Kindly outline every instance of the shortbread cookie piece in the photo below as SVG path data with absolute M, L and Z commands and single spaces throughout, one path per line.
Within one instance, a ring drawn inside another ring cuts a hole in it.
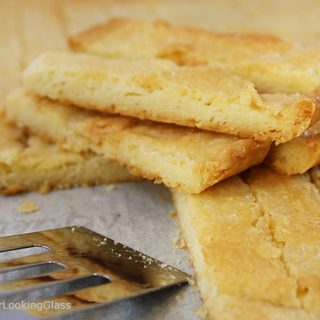
M 320 195 L 315 186 L 304 175 L 292 176 L 282 176 L 265 169 L 253 170 L 245 180 L 239 177 L 234 177 L 220 183 L 197 195 L 187 195 L 173 190 L 173 195 L 183 235 L 189 248 L 196 275 L 197 284 L 210 319 L 318 319 L 320 315 L 319 301 L 320 297 L 320 230 L 319 217 Z
M 270 143 L 266 142 L 259 143 L 249 139 L 240 139 L 236 137 L 208 132 L 172 125 L 162 124 L 125 117 L 114 116 L 85 110 L 26 95 L 23 91 L 17 91 L 9 96 L 6 108 L 6 115 L 10 120 L 21 124 L 40 134 L 62 144 L 65 148 L 80 151 L 92 151 L 110 158 L 128 167 L 130 171 L 134 174 L 163 183 L 169 187 L 179 189 L 189 193 L 198 193 L 216 183 L 245 169 L 261 162 L 267 154 Z
M 137 180 L 127 172 L 127 170 L 114 162 L 92 153 L 88 152 L 82 154 L 70 151 L 61 150 L 55 145 L 46 142 L 33 135 L 28 134 L 12 126 L 5 123 L 3 117 L 0 117 L 0 192 L 7 195 L 25 191 L 35 191 L 46 192 L 52 189 L 69 188 L 75 186 L 81 186 L 103 184 Z
M 320 120 L 312 126 L 301 136 L 283 144 L 276 146 L 272 146 L 268 155 L 265 161 L 266 164 L 278 172 L 289 175 L 303 173 L 315 166 L 320 164 Z
M 62 102 L 67 102 L 84 108 L 136 117 L 142 119 L 164 122 L 199 128 L 221 133 L 232 134 L 242 137 L 256 139 L 260 141 L 274 140 L 278 143 L 287 141 L 301 134 L 310 124 L 316 113 L 316 100 L 299 94 L 267 94 L 259 95 L 251 82 L 225 73 L 220 70 L 203 67 L 179 67 L 170 61 L 153 59 L 149 60 L 138 60 L 106 59 L 83 54 L 61 53 L 46 53 L 34 61 L 24 73 L 24 86 L 26 90 L 32 93 Z
M 211 32 L 199 29 L 173 26 L 163 21 L 150 22 L 125 19 L 113 19 L 105 23 L 93 27 L 70 38 L 69 42 L 72 50 L 90 53 L 107 57 L 140 58 L 151 58 L 155 57 L 172 60 L 181 65 L 208 65 L 226 70 L 252 81 L 261 92 L 279 92 L 291 93 L 312 91 L 320 85 L 320 51 L 313 49 L 308 49 L 296 44 L 285 41 L 273 36 L 265 35 L 243 35 Z

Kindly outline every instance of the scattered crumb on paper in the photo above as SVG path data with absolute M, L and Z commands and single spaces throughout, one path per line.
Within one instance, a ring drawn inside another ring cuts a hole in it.
M 184 239 L 182 238 L 180 238 L 178 243 L 178 247 L 181 249 L 186 249 L 187 247 L 187 245 Z
M 168 216 L 171 218 L 175 218 L 177 216 L 177 212 L 174 210 L 172 210 L 168 212 Z
M 115 185 L 113 184 L 108 185 L 106 186 L 106 190 L 109 192 L 111 192 L 115 190 Z
M 22 202 L 18 210 L 20 214 L 21 213 L 32 213 L 38 211 L 39 209 L 38 205 L 33 201 L 31 200 L 27 200 L 23 202 Z
M 181 234 L 179 230 L 178 233 L 174 236 L 173 240 L 173 244 L 178 248 L 181 249 L 185 249 L 187 247 L 186 244 L 186 243 Z
M 203 306 L 195 310 L 195 314 L 197 315 L 199 319 L 208 319 L 208 313 L 206 309 Z
M 179 294 L 178 293 L 175 297 L 175 301 L 177 301 L 177 302 L 181 300 L 181 295 Z
M 75 213 L 75 209 L 73 205 L 70 204 L 68 207 L 70 213 Z

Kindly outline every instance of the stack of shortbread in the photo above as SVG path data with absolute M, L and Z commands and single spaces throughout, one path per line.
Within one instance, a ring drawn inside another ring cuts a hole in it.
M 63 166 L 62 176 L 72 184 L 83 161 L 88 168 L 88 176 L 101 183 L 103 178 L 117 180 L 134 179 L 127 174 L 126 169 L 133 175 L 153 180 L 171 188 L 183 235 L 190 251 L 198 285 L 209 319 L 320 319 L 320 216 L 319 169 L 313 168 L 310 174 L 305 172 L 320 163 L 320 128 L 318 111 L 320 78 L 320 52 L 268 36 L 217 34 L 195 29 L 174 27 L 164 22 L 148 23 L 115 18 L 103 25 L 94 27 L 70 39 L 71 52 L 48 52 L 40 56 L 28 66 L 23 75 L 23 87 L 9 94 L 5 108 L 6 118 L 31 134 L 55 144 L 42 150 L 54 156 L 56 149 L 70 156 L 71 167 Z M 72 166 L 72 157 L 80 157 L 76 162 L 77 167 Z M 240 173 L 265 161 L 265 165 Z M 45 167 L 43 174 L 50 176 L 50 168 Z
M 66 34 L 61 31 L 62 19 L 56 16 L 58 10 L 56 1 L 27 0 L 23 1 L 15 0 L 1 0 L 0 5 L 0 19 L 1 23 L 0 34 L 1 49 L 0 54 L 0 193 L 9 194 L 14 194 L 18 192 L 35 190 L 45 192 L 53 188 L 65 188 L 80 185 L 87 185 L 135 180 L 126 169 L 112 161 L 103 158 L 93 153 L 79 153 L 68 150 L 63 150 L 46 139 L 24 129 L 18 129 L 6 123 L 2 111 L 7 93 L 17 86 L 22 68 L 42 52 L 52 49 L 59 50 L 66 50 Z

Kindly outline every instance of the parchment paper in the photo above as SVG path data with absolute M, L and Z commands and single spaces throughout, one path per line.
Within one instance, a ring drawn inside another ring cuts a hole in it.
M 56 191 L 44 195 L 33 193 L 8 197 L 0 197 L 0 232 L 1 236 L 35 231 L 73 225 L 79 225 L 87 227 L 173 266 L 192 274 L 192 270 L 188 262 L 189 256 L 186 250 L 178 249 L 174 242 L 178 234 L 176 219 L 169 217 L 168 213 L 173 209 L 169 192 L 165 187 L 146 182 L 118 184 L 111 191 L 105 186 L 90 188 L 79 188 L 70 190 Z M 166 291 L 116 305 L 100 310 L 96 315 L 90 315 L 90 319 L 138 319 L 155 320 L 159 319 L 178 320 L 190 320 L 197 319 L 196 313 L 201 303 L 196 288 L 189 285 L 180 288 Z M 31 200 L 39 206 L 39 211 L 32 213 L 19 213 L 19 207 L 25 200 Z M 4 317 L 0 315 L 0 320 Z

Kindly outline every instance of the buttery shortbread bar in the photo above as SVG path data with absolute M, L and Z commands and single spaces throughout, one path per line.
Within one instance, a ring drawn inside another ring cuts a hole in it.
M 216 33 L 194 28 L 177 27 L 163 21 L 149 22 L 126 19 L 112 19 L 106 23 L 92 27 L 85 31 L 70 38 L 69 42 L 72 49 L 76 51 L 85 52 L 108 57 L 120 57 L 133 59 L 142 58 L 160 58 L 172 60 L 181 65 L 208 65 L 226 70 L 252 81 L 261 92 L 282 92 L 291 93 L 312 91 L 320 85 L 320 51 L 305 48 L 299 45 L 285 41 L 273 36 L 263 35 L 245 35 L 221 33 Z
M 187 195 L 173 190 L 173 195 L 183 235 L 189 248 L 196 275 L 197 283 L 210 319 L 320 319 L 320 217 L 319 213 L 320 195 L 316 187 L 304 175 L 290 176 L 282 176 L 264 168 L 253 170 L 245 179 L 234 177 L 220 183 L 197 195 Z
M 263 161 L 268 151 L 270 143 L 266 142 L 259 143 L 249 139 L 240 139 L 236 137 L 197 130 L 173 125 L 161 124 L 124 117 L 115 116 L 84 110 L 43 99 L 29 96 L 20 90 L 11 94 L 8 98 L 6 109 L 6 114 L 9 119 L 29 128 L 33 131 L 63 145 L 64 147 L 77 151 L 92 151 L 112 159 L 126 166 L 134 174 L 161 182 L 172 188 L 177 188 L 189 193 L 197 193 L 218 182 Z
M 13 194 L 24 191 L 35 191 L 46 192 L 52 189 L 63 188 L 69 188 L 73 186 L 81 186 L 130 181 L 137 180 L 127 172 L 127 170 L 114 162 L 89 152 L 82 154 L 70 151 L 61 150 L 55 145 L 46 142 L 33 135 L 28 134 L 10 125 L 6 124 L 2 116 L 0 118 L 0 193 L 7 194 Z
M 265 162 L 269 166 L 276 170 L 277 172 L 289 175 L 303 173 L 315 166 L 320 164 L 320 122 L 318 121 L 312 126 L 301 136 L 283 144 L 276 146 L 272 146 Z
M 107 59 L 83 54 L 61 53 L 46 53 L 34 61 L 27 69 L 24 74 L 24 87 L 29 92 L 55 100 L 71 103 L 84 108 L 119 114 L 157 121 L 171 123 L 204 129 L 221 133 L 232 134 L 242 137 L 256 139 L 261 141 L 274 140 L 278 143 L 287 141 L 301 134 L 311 123 L 316 113 L 316 100 L 299 94 L 265 94 L 259 95 L 251 82 L 241 78 L 227 74 L 218 69 L 213 69 L 205 67 L 180 67 L 167 60 L 139 60 Z

